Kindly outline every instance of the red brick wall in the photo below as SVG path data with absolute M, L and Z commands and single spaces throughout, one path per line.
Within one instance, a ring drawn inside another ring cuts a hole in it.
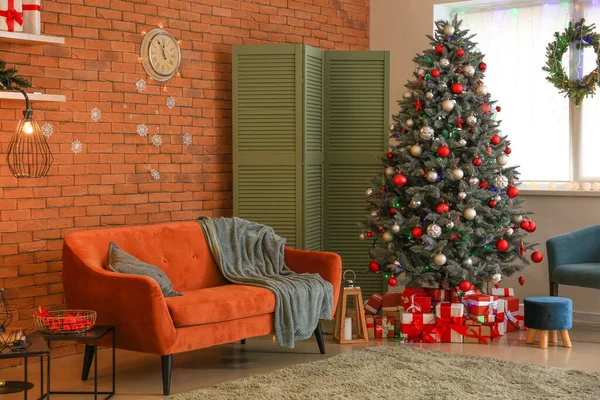
M 66 95 L 66 103 L 34 103 L 34 115 L 39 121 L 53 123 L 54 134 L 49 141 L 56 160 L 47 178 L 18 180 L 12 177 L 4 160 L 10 138 L 25 104 L 17 101 L 0 101 L 0 287 L 4 287 L 11 304 L 16 309 L 14 325 L 30 326 L 32 312 L 39 305 L 58 309 L 64 302 L 61 280 L 61 259 L 62 237 L 75 230 L 129 224 L 141 224 L 192 219 L 200 215 L 230 215 L 231 208 L 231 45 L 241 43 L 278 42 L 304 43 L 327 49 L 351 50 L 368 48 L 369 0 L 170 0 L 57 0 L 43 2 L 42 30 L 45 34 L 66 37 L 65 46 L 18 46 L 0 42 L 0 57 L 10 65 L 16 65 L 22 75 L 30 78 L 34 90 Z M 183 58 L 180 77 L 169 83 L 168 93 L 176 98 L 176 106 L 170 111 L 165 105 L 166 96 L 158 84 L 149 82 L 146 91 L 138 94 L 133 83 L 146 76 L 138 59 L 142 31 L 161 25 L 181 41 Z M 153 134 L 159 125 L 164 144 L 158 152 L 135 132 L 137 123 L 146 123 Z M 181 144 L 181 134 L 185 132 L 193 134 L 193 145 L 185 149 Z M 155 182 L 144 168 L 149 164 L 160 171 L 161 179 Z M 83 153 L 74 155 L 70 150 L 73 139 L 84 143 Z M 93 122 L 89 114 L 95 106 L 102 110 L 102 121 Z M 64 348 L 63 353 L 73 352 L 75 348 Z

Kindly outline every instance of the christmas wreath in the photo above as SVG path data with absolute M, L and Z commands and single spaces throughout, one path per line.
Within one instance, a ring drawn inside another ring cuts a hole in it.
M 582 19 L 574 23 L 570 23 L 563 33 L 555 32 L 556 40 L 548 44 L 546 50 L 547 60 L 546 65 L 542 69 L 550 74 L 545 78 L 559 90 L 559 93 L 564 93 L 570 98 L 574 99 L 576 105 L 580 105 L 584 97 L 593 96 L 595 93 L 598 77 L 600 35 L 594 32 L 595 24 L 587 25 L 583 24 L 586 20 Z M 566 71 L 562 64 L 563 55 L 568 51 L 572 44 L 575 48 L 580 51 L 591 46 L 596 57 L 596 68 L 585 76 L 575 79 L 569 79 Z

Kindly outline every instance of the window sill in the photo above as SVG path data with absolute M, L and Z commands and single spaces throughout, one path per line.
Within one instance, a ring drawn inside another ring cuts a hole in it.
M 519 189 L 519 194 L 526 196 L 552 196 L 575 197 L 600 197 L 600 191 L 596 191 L 592 190 L 586 191 L 580 189 L 578 190 L 562 190 L 540 189 Z

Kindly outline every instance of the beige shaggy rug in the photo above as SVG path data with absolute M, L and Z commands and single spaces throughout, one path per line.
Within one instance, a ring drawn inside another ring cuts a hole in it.
M 377 347 L 347 352 L 324 360 L 293 366 L 263 375 L 257 375 L 170 397 L 173 400 L 223 400 L 242 399 L 259 400 L 352 399 L 467 400 L 500 399 L 515 400 L 526 399 L 530 400 L 557 399 L 571 400 L 600 399 L 600 375 L 579 371 L 505 361 L 490 358 L 459 355 L 437 351 L 431 351 L 400 345 L 396 347 Z

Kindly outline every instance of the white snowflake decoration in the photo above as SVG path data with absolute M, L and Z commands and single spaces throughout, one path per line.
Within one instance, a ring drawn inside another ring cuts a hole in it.
M 135 83 L 136 89 L 139 92 L 141 92 L 145 90 L 147 85 L 145 80 L 144 79 L 140 79 Z
M 151 142 L 154 146 L 159 147 L 162 145 L 162 138 L 160 134 L 153 134 L 151 138 Z
M 182 136 L 182 143 L 187 146 L 192 145 L 192 135 L 188 133 L 184 133 Z
M 175 98 L 173 96 L 169 96 L 166 101 L 166 105 L 169 109 L 173 109 L 175 106 Z
M 149 171 L 151 175 L 154 180 L 160 180 L 160 175 L 159 171 L 153 168 L 149 167 Z
M 41 130 L 44 137 L 49 138 L 51 137 L 54 132 L 53 125 L 49 123 L 45 123 L 41 126 Z
M 71 149 L 72 153 L 77 154 L 81 153 L 82 151 L 82 143 L 78 140 L 74 140 L 71 145 Z
M 146 125 L 142 123 L 137 125 L 136 130 L 137 134 L 141 137 L 146 137 L 148 133 L 148 129 Z
M 97 122 L 101 119 L 102 115 L 101 110 L 96 107 L 94 107 L 91 111 L 91 119 L 96 122 Z

